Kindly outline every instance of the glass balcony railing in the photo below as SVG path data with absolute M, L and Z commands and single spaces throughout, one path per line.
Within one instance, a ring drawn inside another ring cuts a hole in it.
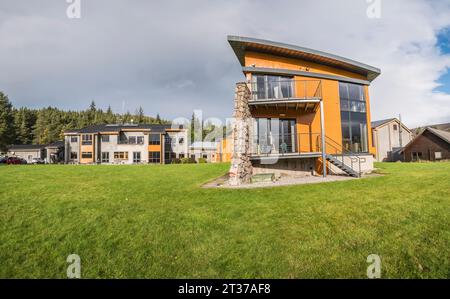
M 321 133 L 300 133 L 278 134 L 269 134 L 258 134 L 254 135 L 251 141 L 251 154 L 255 156 L 287 155 L 299 153 L 317 153 L 321 151 Z
M 261 81 L 257 81 L 251 83 L 251 101 L 267 101 L 296 100 L 321 99 L 322 95 L 321 80 L 290 80 L 268 81 L 269 80 Z

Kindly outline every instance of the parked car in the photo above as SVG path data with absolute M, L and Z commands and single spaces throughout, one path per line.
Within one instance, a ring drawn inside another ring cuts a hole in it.
M 0 164 L 6 164 L 7 158 L 8 157 L 0 157 Z
M 21 158 L 17 157 L 8 157 L 6 161 L 6 164 L 12 165 L 21 164 L 27 164 L 27 161 Z
M 45 164 L 45 161 L 43 159 L 39 158 L 33 158 L 31 162 L 31 164 Z

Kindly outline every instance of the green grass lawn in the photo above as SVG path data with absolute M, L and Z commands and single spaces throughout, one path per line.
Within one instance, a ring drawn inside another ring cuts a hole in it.
M 382 260 L 382 278 L 450 278 L 450 163 L 433 164 L 377 164 L 385 176 L 368 179 L 319 184 L 248 190 L 201 189 L 201 184 L 225 173 L 229 166 L 225 164 L 145 166 L 0 166 L 0 278 L 66 278 L 67 255 L 75 253 L 81 257 L 82 278 L 366 278 L 367 258 L 369 254 L 378 254 Z

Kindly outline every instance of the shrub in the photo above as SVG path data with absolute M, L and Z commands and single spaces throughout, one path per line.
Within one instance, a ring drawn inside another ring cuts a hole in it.
M 180 159 L 181 164 L 191 164 L 196 163 L 195 159 L 186 157 L 187 158 L 184 158 Z
M 204 158 L 199 158 L 198 163 L 207 163 L 207 160 Z

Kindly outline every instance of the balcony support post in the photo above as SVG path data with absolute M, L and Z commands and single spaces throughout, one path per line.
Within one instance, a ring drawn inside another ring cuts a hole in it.
M 325 135 L 324 116 L 324 109 L 323 100 L 324 99 L 320 100 L 320 113 L 321 133 L 321 137 L 322 149 L 321 147 L 322 153 L 322 168 L 323 176 L 325 179 L 327 175 L 326 164 L 326 147 L 325 143 L 326 143 L 325 139 Z

